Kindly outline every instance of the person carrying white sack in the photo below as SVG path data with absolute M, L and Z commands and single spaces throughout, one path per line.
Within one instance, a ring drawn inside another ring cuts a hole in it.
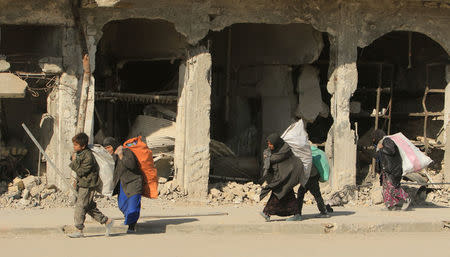
M 380 174 L 380 183 L 383 188 L 383 199 L 386 206 L 387 210 L 395 210 L 399 209 L 404 210 L 408 209 L 411 201 L 407 193 L 401 188 L 400 183 L 403 174 L 402 163 L 402 158 L 398 148 L 394 141 L 391 138 L 387 137 L 383 130 L 378 129 L 373 132 L 372 137 L 373 142 L 377 149 L 375 171 Z
M 299 213 L 292 219 L 298 221 L 302 220 L 301 216 L 304 197 L 308 191 L 313 195 L 316 201 L 320 214 L 315 217 L 320 218 L 330 218 L 320 190 L 319 179 L 320 177 L 317 169 L 313 164 L 311 147 L 305 127 L 304 121 L 300 118 L 297 118 L 297 121 L 290 125 L 281 137 L 291 147 L 293 154 L 303 162 L 304 169 L 300 176 L 300 186 L 297 193 L 297 200 L 299 211 Z

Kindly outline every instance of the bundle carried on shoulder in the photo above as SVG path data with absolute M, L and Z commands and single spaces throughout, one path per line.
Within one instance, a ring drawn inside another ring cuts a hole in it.
M 301 119 L 296 122 L 290 125 L 282 135 L 281 137 L 290 147 L 293 153 L 296 157 L 300 159 L 303 165 L 303 171 L 300 177 L 300 184 L 305 185 L 309 178 L 311 170 L 312 164 L 312 158 L 310 146 L 307 133 L 304 127 L 303 119 L 302 121 Z
M 388 136 L 387 137 L 394 141 L 399 150 L 402 160 L 402 165 L 403 175 L 413 172 L 417 172 L 428 167 L 432 162 L 432 160 L 422 152 L 409 140 L 401 133 L 396 133 L 396 134 Z
M 142 196 L 154 199 L 158 197 L 158 183 L 157 170 L 154 165 L 153 157 L 152 152 L 148 147 L 146 143 L 142 141 L 142 139 L 139 135 L 139 137 L 129 139 L 124 143 L 123 147 L 131 150 L 135 155 L 139 162 L 140 168 L 143 174 L 143 189 Z
M 312 163 L 311 151 L 307 133 L 304 127 L 303 121 L 299 120 L 288 127 L 281 137 L 290 147 L 295 156 L 301 159 L 304 166 L 305 171 L 309 173 L 311 169 Z
M 312 157 L 313 163 L 315 167 L 318 171 L 320 177 L 319 180 L 321 182 L 325 182 L 329 180 L 330 167 L 328 161 L 327 157 L 325 152 L 315 146 L 311 146 Z
M 112 156 L 100 145 L 89 145 L 88 147 L 92 152 L 97 163 L 99 167 L 99 176 L 102 183 L 97 190 L 103 195 L 108 196 L 112 196 L 114 188 L 113 178 L 114 174 L 115 162 Z

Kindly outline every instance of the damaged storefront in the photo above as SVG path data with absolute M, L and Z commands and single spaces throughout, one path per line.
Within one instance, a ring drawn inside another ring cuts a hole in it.
M 364 1 L 341 2 L 315 1 L 242 1 L 238 4 L 228 1 L 155 1 L 125 0 L 103 1 L 86 0 L 78 1 L 60 0 L 40 5 L 32 1 L 4 1 L 0 7 L 7 12 L 0 13 L 2 66 L 9 65 L 0 75 L 10 74 L 27 83 L 20 99 L 1 97 L 2 150 L 17 146 L 24 151 L 17 159 L 31 174 L 46 173 L 48 182 L 64 188 L 63 180 L 70 180 L 71 172 L 67 166 L 71 149 L 71 137 L 75 134 L 79 112 L 86 114 L 84 131 L 90 135 L 93 143 L 101 143 L 104 137 L 112 136 L 122 141 L 131 137 L 142 136 L 153 151 L 161 183 L 170 180 L 184 194 L 200 199 L 208 194 L 208 183 L 220 181 L 257 182 L 260 178 L 261 153 L 265 137 L 272 132 L 282 133 L 297 115 L 308 122 L 307 129 L 311 141 L 326 151 L 332 168 L 328 190 L 337 191 L 345 187 L 372 183 L 371 142 L 367 140 L 371 130 L 379 128 L 390 134 L 402 132 L 434 160 L 432 175 L 440 174 L 441 182 L 448 181 L 450 175 L 444 164 L 450 157 L 447 144 L 449 103 L 447 88 L 449 81 L 449 5 L 440 1 L 405 1 L 374 4 Z M 22 122 L 28 125 L 65 177 L 59 176 L 45 161 L 25 136 L 20 126 Z M 83 87 L 82 47 L 72 5 L 78 10 L 79 23 L 90 59 L 90 82 L 86 97 Z M 87 98 L 86 111 L 80 111 L 80 103 Z M 25 8 L 31 10 L 25 19 L 20 13 Z
M 0 32 L 0 72 L 0 81 L 1 85 L 0 98 L 0 145 L 1 149 L 0 166 L 1 171 L 0 176 L 2 181 L 9 183 L 16 177 L 23 178 L 29 175 L 39 176 L 45 174 L 46 168 L 46 162 L 31 141 L 25 135 L 21 124 L 24 123 L 29 126 L 40 142 L 46 149 L 49 144 L 52 136 L 54 124 L 54 119 L 48 114 L 53 91 L 59 83 L 62 69 L 62 48 L 61 44 L 62 28 L 57 26 L 15 25 L 0 25 Z

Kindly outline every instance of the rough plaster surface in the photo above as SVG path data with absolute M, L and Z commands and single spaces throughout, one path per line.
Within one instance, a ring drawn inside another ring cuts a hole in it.
M 356 63 L 344 64 L 340 66 L 333 72 L 328 85 L 329 91 L 331 87 L 334 93 L 331 102 L 331 113 L 334 119 L 334 123 L 331 130 L 331 140 L 333 140 L 332 153 L 332 160 L 331 185 L 333 189 L 338 189 L 346 185 L 354 185 L 356 182 L 356 148 L 354 131 L 350 130 L 349 111 L 349 100 L 357 85 L 357 70 Z
M 319 72 L 315 67 L 308 65 L 304 65 L 298 80 L 297 85 L 299 96 L 299 104 L 297 108 L 296 114 L 298 114 L 304 119 L 310 121 L 314 121 L 321 111 L 322 111 L 323 107 L 322 97 L 321 93 L 319 76 Z
M 284 26 L 269 24 L 239 24 L 232 27 L 231 31 L 232 53 L 232 62 L 241 65 L 268 65 L 272 64 L 295 65 L 310 63 L 317 59 L 322 51 L 323 45 L 322 34 L 311 26 L 306 24 L 289 24 Z
M 443 166 L 444 170 L 444 176 L 445 182 L 450 182 L 450 145 L 448 142 L 448 138 L 450 138 L 450 84 L 450 65 L 446 65 L 446 79 L 448 84 L 447 85 L 445 91 L 445 95 L 444 122 L 444 126 L 445 130 L 444 137 L 445 148 L 444 163 L 445 165 Z
M 201 50 L 199 54 L 192 54 L 193 56 L 186 61 L 184 72 L 184 81 L 179 89 L 179 97 L 177 121 L 177 135 L 184 135 L 176 138 L 175 153 L 175 161 L 176 177 L 177 184 L 181 185 L 184 190 L 190 197 L 197 198 L 202 198 L 207 196 L 209 174 L 210 160 L 209 146 L 210 140 L 209 132 L 210 124 L 209 116 L 211 103 L 210 100 L 211 88 L 209 79 L 209 72 L 211 68 L 211 55 Z M 177 149 L 181 144 L 181 149 Z

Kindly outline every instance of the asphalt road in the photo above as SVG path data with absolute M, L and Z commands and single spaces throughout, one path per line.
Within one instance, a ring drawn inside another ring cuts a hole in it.
M 396 256 L 422 256 L 450 256 L 450 232 L 436 232 L 434 233 L 386 233 L 322 235 L 314 234 L 288 235 L 273 234 L 237 235 L 173 234 L 116 235 L 108 238 L 100 235 L 89 235 L 82 239 L 70 239 L 61 234 L 48 236 L 34 235 L 15 237 L 7 237 L 0 235 L 0 250 L 1 256 L 28 257 L 50 256 L 61 257 L 81 256 L 85 257 L 98 256 L 119 257 L 143 256 L 179 257 L 184 256 L 207 257 L 224 256 L 260 257 L 267 256 L 275 257 L 282 256 L 313 256 L 328 257 L 343 256 L 347 257 Z

